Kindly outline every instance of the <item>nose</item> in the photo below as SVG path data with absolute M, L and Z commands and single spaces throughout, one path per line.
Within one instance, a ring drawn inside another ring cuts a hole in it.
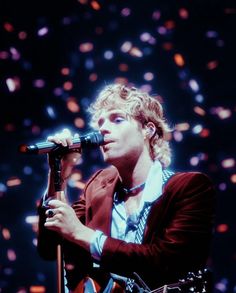
M 104 121 L 100 127 L 99 126 L 99 130 L 103 136 L 106 134 L 110 133 L 110 126 L 109 121 L 105 120 Z

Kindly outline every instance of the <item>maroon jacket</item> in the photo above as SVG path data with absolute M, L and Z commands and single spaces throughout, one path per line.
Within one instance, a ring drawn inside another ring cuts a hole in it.
M 189 271 L 195 271 L 202 268 L 206 265 L 212 235 L 215 201 L 215 192 L 211 182 L 205 174 L 195 172 L 177 173 L 171 177 L 165 185 L 162 195 L 154 202 L 149 214 L 145 231 L 143 244 L 126 243 L 125 241 L 110 238 L 113 195 L 119 180 L 117 170 L 113 167 L 99 171 L 90 179 L 85 188 L 84 193 L 80 198 L 78 202 L 74 203 L 73 207 L 81 221 L 91 228 L 103 231 L 108 237 L 104 245 L 99 270 L 93 268 L 90 253 L 73 244 L 64 241 L 64 249 L 67 272 L 68 287 L 73 289 L 84 276 L 89 275 L 102 284 L 106 282 L 109 272 L 131 277 L 133 272 L 138 273 L 151 289 L 176 280 Z M 44 212 L 40 209 L 40 220 L 38 240 L 38 249 L 41 256 L 47 259 L 55 259 L 55 244 L 59 239 L 54 233 L 43 228 L 43 224 L 45 220 Z

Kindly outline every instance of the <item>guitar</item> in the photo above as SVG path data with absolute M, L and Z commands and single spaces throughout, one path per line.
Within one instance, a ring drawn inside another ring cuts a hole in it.
M 211 292 L 209 288 L 210 284 L 211 274 L 209 270 L 205 269 L 204 270 L 200 270 L 196 273 L 190 272 L 187 274 L 186 278 L 178 280 L 178 282 L 161 286 L 161 287 L 151 290 L 138 274 L 135 271 L 134 273 L 133 293 L 166 293 L 170 292 L 174 293 L 178 292 L 181 293 L 209 293 Z M 89 277 L 85 280 L 88 285 L 86 292 L 93 293 L 103 293 L 100 287 L 96 281 Z M 110 292 L 113 293 L 125 293 L 129 291 L 127 291 L 115 282 L 113 282 L 113 286 Z M 84 293 L 84 282 L 81 282 L 77 287 L 72 293 Z
M 140 287 L 135 281 L 134 286 L 134 292 L 141 293 L 159 293 L 176 292 L 191 293 L 189 292 L 196 293 L 210 293 L 211 291 L 211 272 L 207 269 L 203 269 L 205 270 L 200 270 L 196 273 L 192 272 L 188 272 L 186 278 L 182 279 L 175 283 L 165 285 L 160 287 L 153 290 L 150 289 L 141 278 L 138 274 L 134 272 L 135 277 L 139 283 Z

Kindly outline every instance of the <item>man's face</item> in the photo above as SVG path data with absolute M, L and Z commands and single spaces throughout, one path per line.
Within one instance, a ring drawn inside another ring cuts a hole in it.
M 144 140 L 144 130 L 139 122 L 132 118 L 128 116 L 125 112 L 120 109 L 111 109 L 109 110 L 103 110 L 99 116 L 98 121 L 98 128 L 104 137 L 105 144 L 101 148 L 102 153 L 105 161 L 118 167 L 123 164 L 131 162 L 137 160 L 144 150 L 146 146 Z

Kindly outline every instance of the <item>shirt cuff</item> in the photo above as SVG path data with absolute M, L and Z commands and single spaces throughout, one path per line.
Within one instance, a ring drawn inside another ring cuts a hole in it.
M 104 235 L 104 233 L 98 230 L 96 230 L 91 241 L 90 248 L 90 252 L 92 256 L 95 260 L 100 261 L 104 244 L 106 239 L 107 239 L 107 236 Z

